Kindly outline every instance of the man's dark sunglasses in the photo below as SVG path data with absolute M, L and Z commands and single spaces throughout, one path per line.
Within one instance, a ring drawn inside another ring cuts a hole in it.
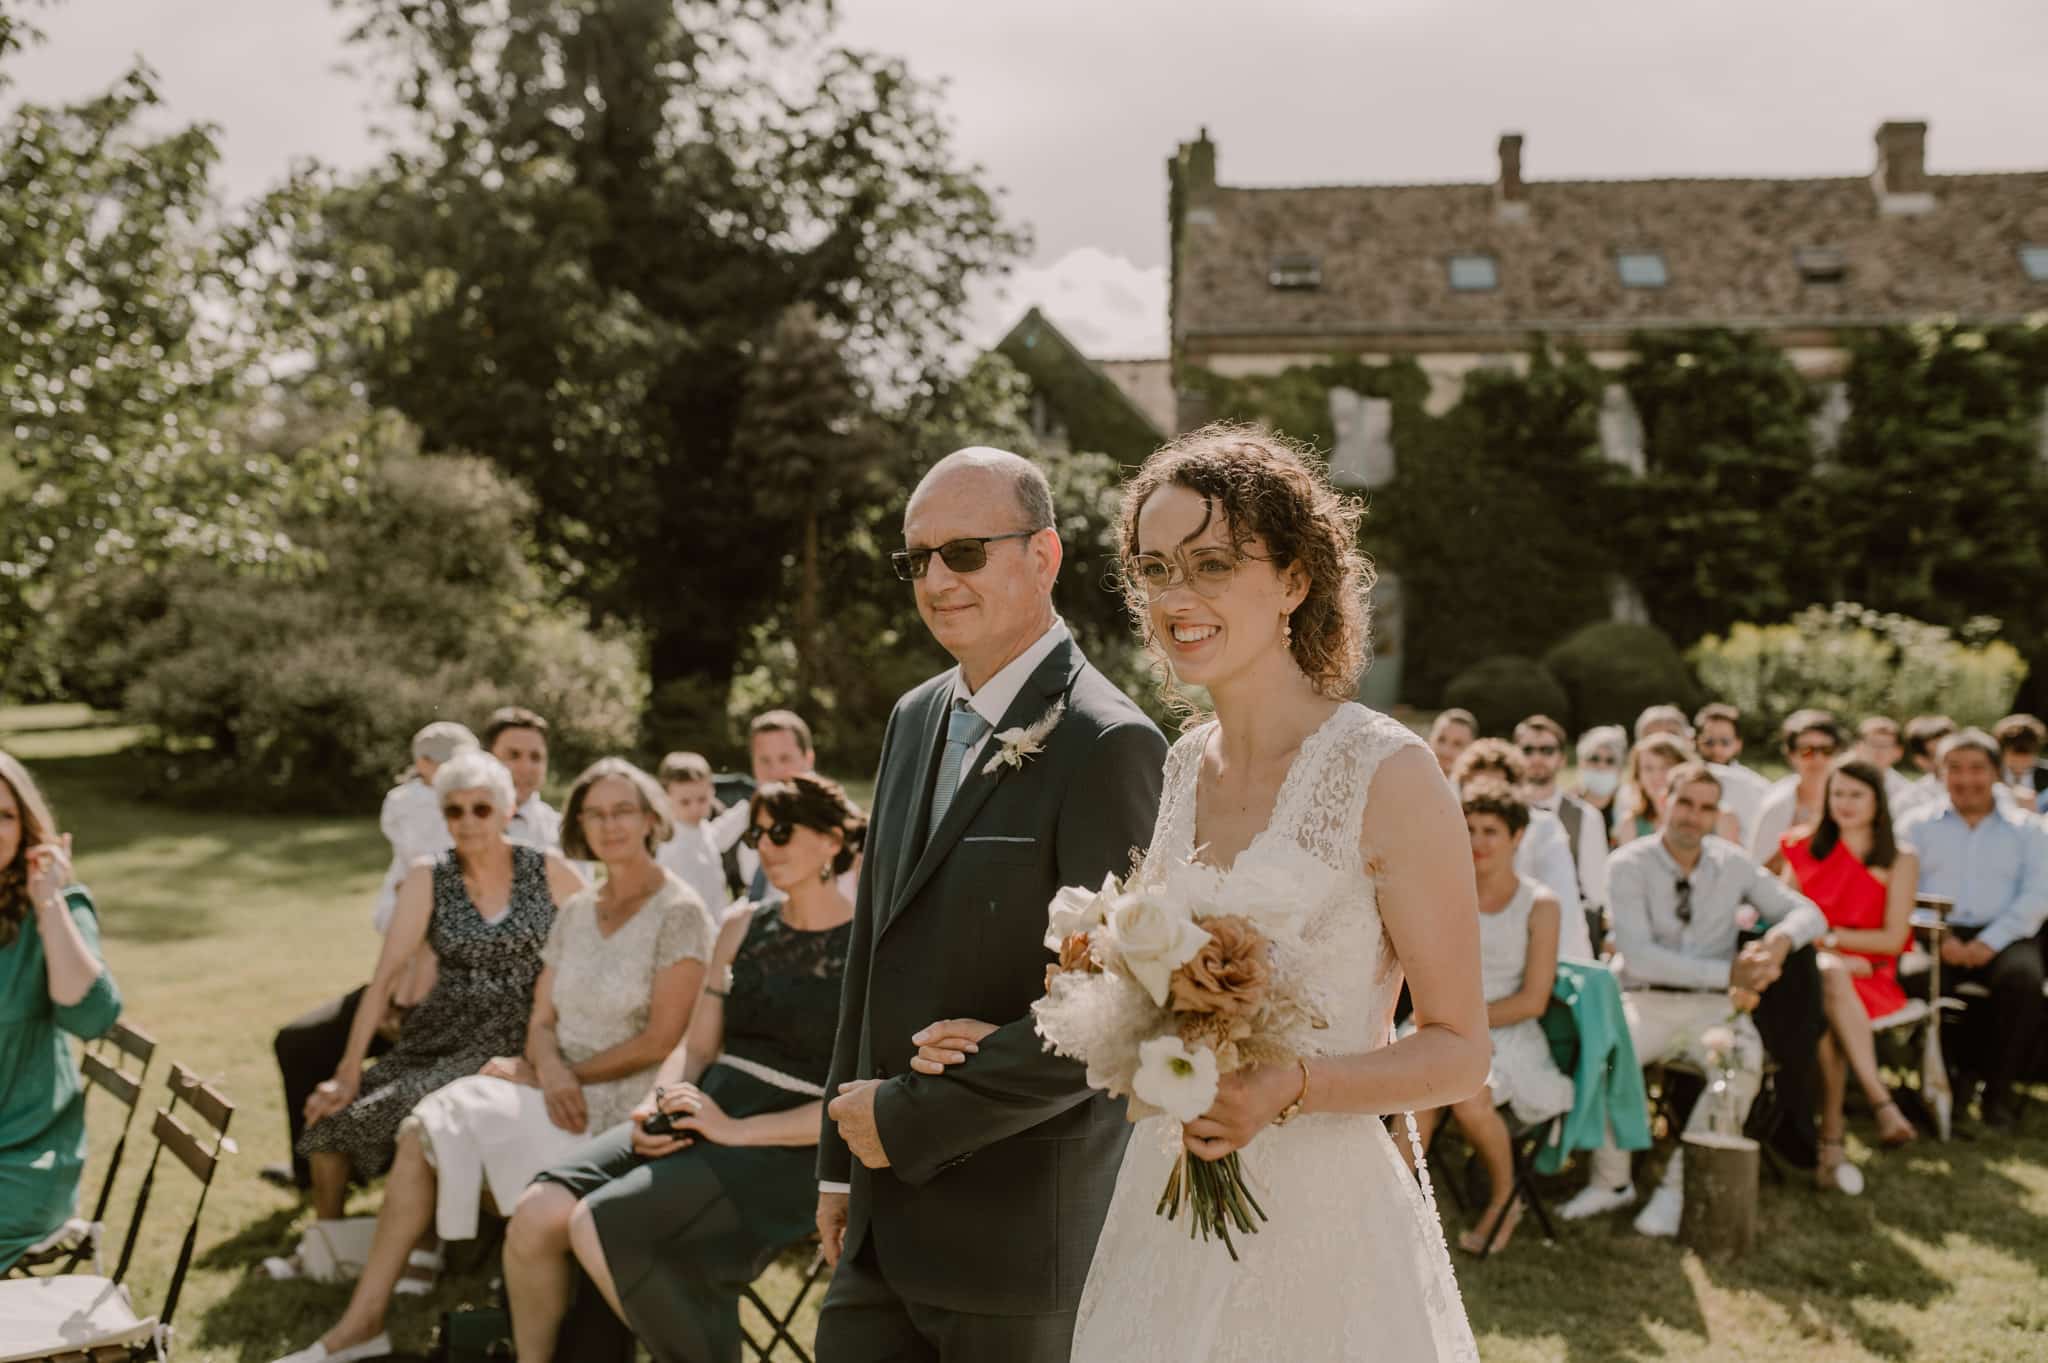
M 749 826 L 741 836 L 742 843 L 751 850 L 757 848 L 764 837 L 778 847 L 787 846 L 795 830 L 795 825 L 788 821 L 778 821 L 768 828 L 755 824 Z
M 891 554 L 890 559 L 896 575 L 905 582 L 925 578 L 931 557 L 936 553 L 952 572 L 964 574 L 980 570 L 987 562 L 987 544 L 1008 540 L 1027 539 L 1040 532 L 1034 530 L 983 537 L 970 537 L 951 540 L 935 548 L 898 551 Z

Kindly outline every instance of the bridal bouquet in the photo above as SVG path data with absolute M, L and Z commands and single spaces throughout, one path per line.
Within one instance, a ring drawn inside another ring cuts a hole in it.
M 1162 1112 L 1185 1125 L 1214 1105 L 1220 1076 L 1261 1063 L 1294 1063 L 1326 1016 L 1301 932 L 1303 910 L 1315 897 L 1291 874 L 1236 875 L 1226 882 L 1211 868 L 1183 861 L 1156 874 L 1147 866 L 1126 879 L 1108 876 L 1100 888 L 1064 887 L 1051 902 L 1046 944 L 1059 958 L 1047 971 L 1045 996 L 1032 1007 L 1037 1031 L 1052 1051 L 1086 1064 L 1088 1085 L 1127 1101 L 1132 1123 Z M 1182 1149 L 1158 1204 L 1158 1214 L 1176 1220 L 1185 1201 L 1193 1216 L 1189 1234 L 1220 1238 L 1235 1259 L 1232 1230 L 1250 1234 L 1267 1216 L 1248 1187 L 1238 1152 L 1215 1162 L 1193 1159 Z

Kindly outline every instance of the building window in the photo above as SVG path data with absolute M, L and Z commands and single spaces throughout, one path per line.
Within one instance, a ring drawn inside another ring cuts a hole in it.
M 1276 290 L 1317 290 L 1320 286 L 1322 277 L 1319 256 L 1295 253 L 1275 256 L 1269 270 L 1269 285 Z
M 1496 259 L 1490 254 L 1467 254 L 1452 256 L 1449 261 L 1449 282 L 1452 289 L 1458 291 L 1486 291 L 1498 288 L 1498 269 Z
M 1617 255 L 1617 270 L 1623 287 L 1649 289 L 1664 288 L 1669 282 L 1668 268 L 1660 251 L 1623 251 Z
M 1795 263 L 1803 282 L 1810 284 L 1839 284 L 1846 276 L 1846 258 L 1840 248 L 1813 246 L 1798 248 L 1795 252 Z
M 2048 245 L 2026 245 L 2019 249 L 2021 263 L 2029 279 L 2038 283 L 2048 283 Z

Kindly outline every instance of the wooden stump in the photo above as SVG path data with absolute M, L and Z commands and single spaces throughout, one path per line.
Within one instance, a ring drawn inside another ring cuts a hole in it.
M 1756 1221 L 1760 1159 L 1759 1145 L 1752 1139 L 1712 1132 L 1702 1132 L 1683 1136 L 1684 1165 L 1683 1176 L 1684 1203 L 1679 1233 L 1679 1241 L 1706 1258 L 1734 1258 L 1747 1253 L 1753 1245 Z

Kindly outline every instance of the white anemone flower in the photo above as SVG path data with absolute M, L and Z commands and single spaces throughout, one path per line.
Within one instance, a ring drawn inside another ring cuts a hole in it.
M 1162 1110 L 1184 1124 L 1199 1118 L 1214 1105 L 1218 1091 L 1219 1070 L 1215 1054 L 1207 1048 L 1189 1048 L 1178 1036 L 1169 1034 L 1140 1044 L 1139 1067 L 1133 1083 L 1134 1096 Z

